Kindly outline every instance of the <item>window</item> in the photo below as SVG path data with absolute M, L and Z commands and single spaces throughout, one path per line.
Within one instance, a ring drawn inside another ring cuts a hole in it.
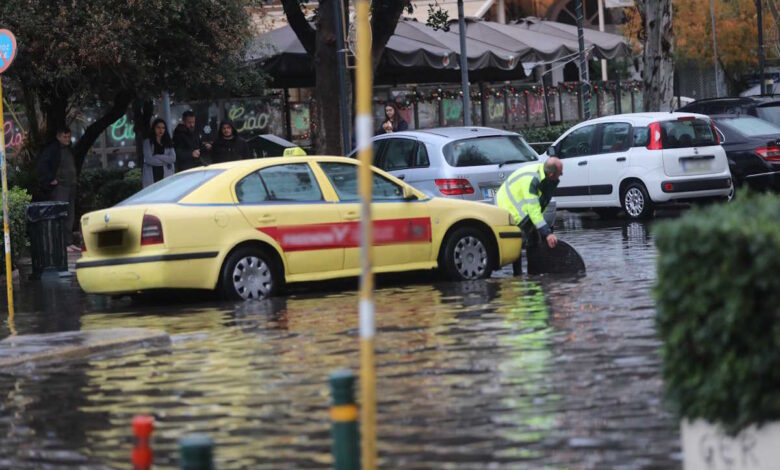
M 236 184 L 236 195 L 240 203 L 257 203 L 279 201 L 292 201 L 309 202 L 322 200 L 322 195 L 308 164 L 287 164 L 278 165 L 262 169 L 245 177 Z
M 358 166 L 349 164 L 339 163 L 319 163 L 320 166 L 331 182 L 338 196 L 341 201 L 355 201 L 360 199 L 358 187 Z M 372 196 L 373 200 L 397 200 L 403 198 L 403 191 L 401 187 L 395 183 L 375 173 L 373 175 Z
M 629 141 L 631 126 L 626 123 L 609 123 L 603 125 L 601 135 L 600 153 L 609 153 L 625 151 L 629 148 Z
M 529 162 L 538 160 L 538 156 L 519 135 L 505 135 L 501 136 L 480 137 L 455 141 L 444 146 L 443 153 L 448 165 L 455 167 L 461 167 Z
M 381 140 L 377 140 L 373 142 L 373 149 L 372 156 L 374 164 L 376 164 L 378 158 L 386 141 L 385 138 Z M 358 159 L 359 157 L 357 149 L 356 149 L 349 153 L 348 157 L 351 158 Z
M 762 106 L 756 108 L 756 112 L 759 118 L 771 122 L 775 124 L 780 124 L 780 103 L 774 101 L 773 104 Z
M 413 164 L 414 167 L 419 168 L 429 167 L 430 165 L 428 154 L 424 143 L 420 142 L 419 141 L 415 155 L 415 158 Z
M 568 158 L 580 156 L 590 155 L 594 153 L 592 147 L 593 138 L 596 125 L 590 125 L 575 130 L 562 140 L 558 146 L 558 153 L 561 158 Z
M 633 139 L 632 147 L 644 147 L 649 145 L 650 134 L 649 127 L 634 127 L 633 130 Z
M 382 169 L 389 171 L 405 169 L 410 167 L 417 142 L 411 139 L 393 138 L 387 140 L 386 149 L 384 155 L 384 160 L 382 165 Z
M 154 203 L 172 203 L 178 201 L 223 171 L 221 170 L 203 170 L 201 171 L 191 172 L 176 174 L 147 187 L 117 205 L 149 204 Z
M 665 121 L 661 122 L 661 132 L 663 147 L 665 149 L 684 148 L 696 146 L 709 146 L 716 145 L 716 140 L 709 120 L 699 119 L 684 119 L 680 120 Z

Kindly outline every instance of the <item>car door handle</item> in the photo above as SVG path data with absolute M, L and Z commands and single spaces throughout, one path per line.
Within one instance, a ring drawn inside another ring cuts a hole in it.
M 587 161 L 580 161 L 578 164 L 578 166 L 583 166 L 587 165 Z
M 269 223 L 274 223 L 276 220 L 276 218 L 270 214 L 265 214 L 257 218 L 258 223 L 268 224 Z
M 615 160 L 618 162 L 622 162 L 626 161 L 626 157 L 619 157 Z
M 401 180 L 405 180 L 405 175 L 403 174 L 399 175 L 396 176 L 396 177 Z
M 350 221 L 359 220 L 360 218 L 360 213 L 357 211 L 349 211 L 344 215 L 344 219 Z

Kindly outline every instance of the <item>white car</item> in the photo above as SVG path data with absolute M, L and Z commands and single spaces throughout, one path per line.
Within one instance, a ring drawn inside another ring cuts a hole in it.
M 563 161 L 563 174 L 555 193 L 558 208 L 569 209 L 592 208 L 602 216 L 616 215 L 622 209 L 631 219 L 652 216 L 655 205 L 705 198 L 727 199 L 732 189 L 732 180 L 726 155 L 709 118 L 700 114 L 655 112 L 616 115 L 590 120 L 574 126 L 559 138 L 542 157 L 557 156 Z

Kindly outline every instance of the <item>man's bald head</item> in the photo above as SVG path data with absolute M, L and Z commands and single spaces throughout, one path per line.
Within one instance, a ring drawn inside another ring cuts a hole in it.
M 563 172 L 562 163 L 560 159 L 556 157 L 549 157 L 543 167 L 546 177 L 552 179 L 553 181 L 557 181 Z

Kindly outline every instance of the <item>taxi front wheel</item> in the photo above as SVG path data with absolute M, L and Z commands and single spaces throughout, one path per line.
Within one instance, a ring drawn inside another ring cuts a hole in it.
M 444 249 L 440 263 L 445 275 L 452 280 L 470 280 L 483 279 L 490 276 L 493 264 L 485 235 L 477 229 L 469 227 L 462 227 L 450 234 L 445 241 Z
M 220 289 L 223 297 L 232 300 L 238 300 L 261 299 L 270 297 L 278 292 L 282 280 L 274 258 L 262 249 L 256 248 L 241 248 L 230 254 L 225 263 L 221 275 Z

